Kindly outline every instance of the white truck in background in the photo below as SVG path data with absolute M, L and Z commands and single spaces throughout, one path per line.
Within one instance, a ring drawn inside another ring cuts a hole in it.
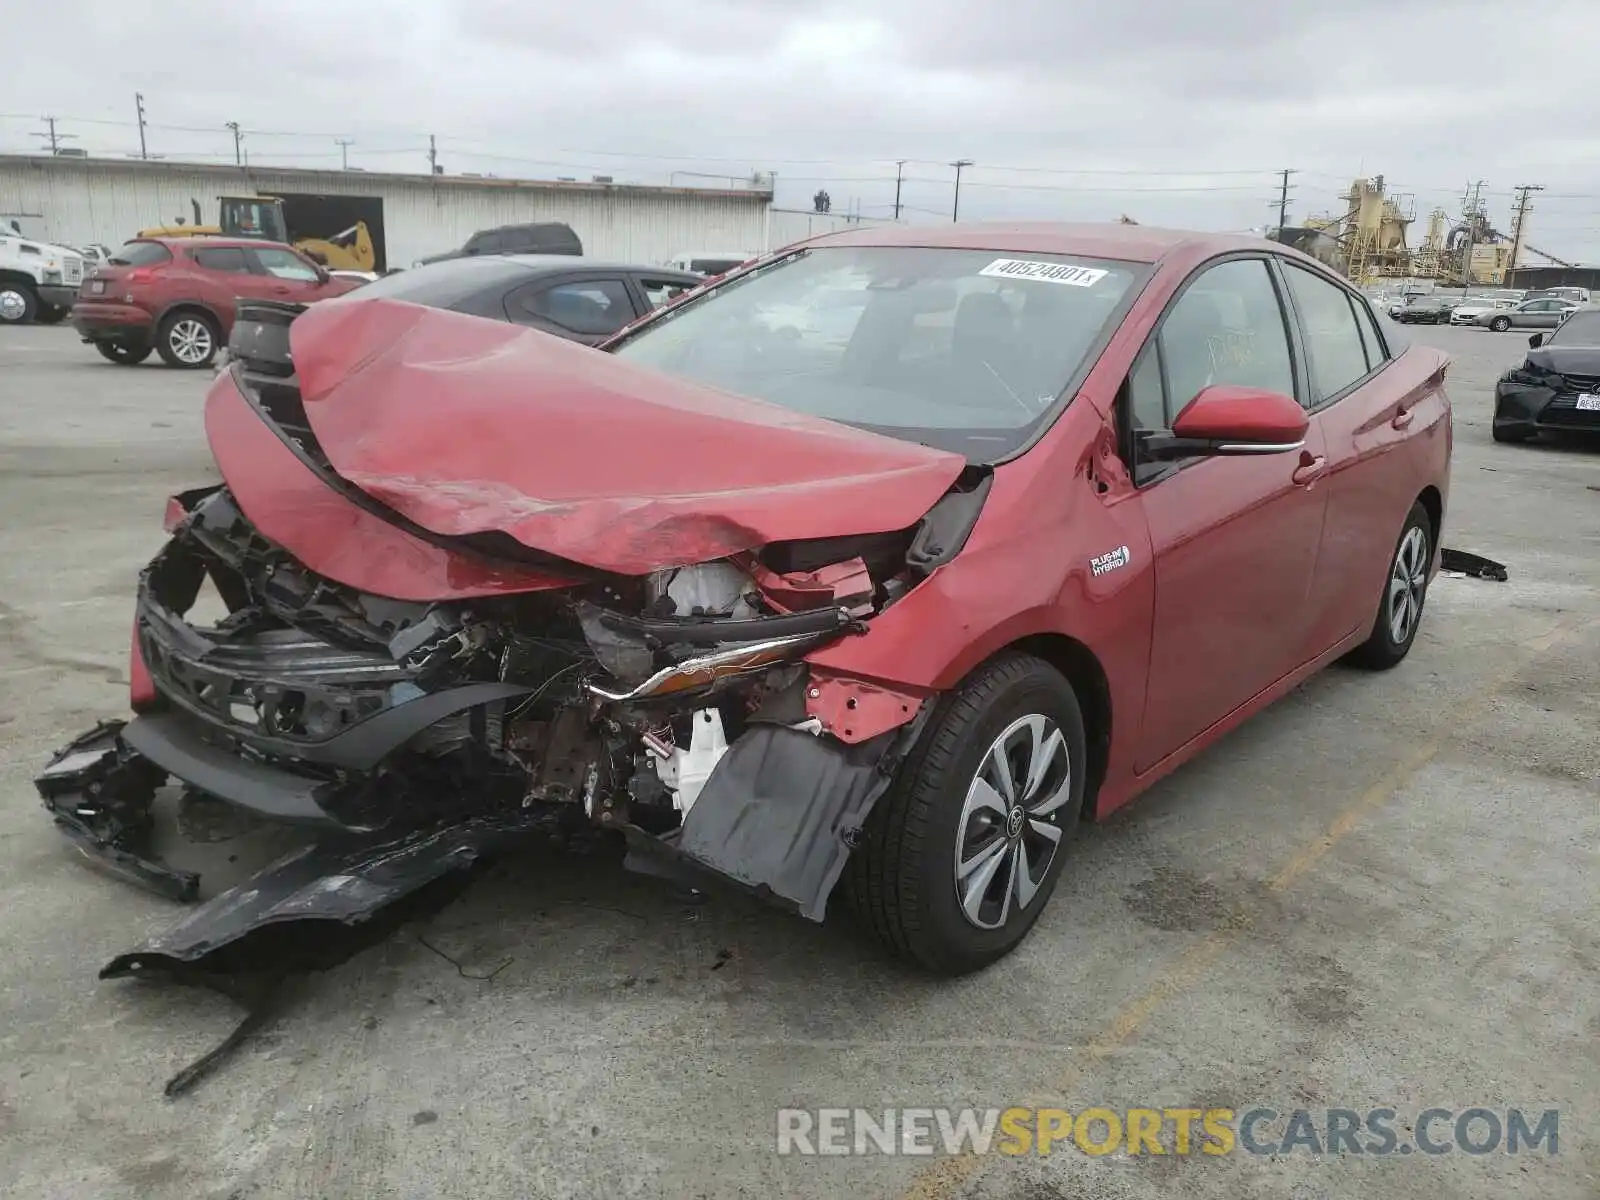
M 23 236 L 15 223 L 9 221 L 0 225 L 0 325 L 19 325 L 35 321 L 46 324 L 57 324 L 67 316 L 84 276 L 84 259 L 77 251 Z

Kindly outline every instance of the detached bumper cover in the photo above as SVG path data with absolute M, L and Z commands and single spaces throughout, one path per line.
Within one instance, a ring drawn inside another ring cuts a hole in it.
M 483 819 L 395 836 L 331 840 L 294 850 L 238 886 L 220 894 L 189 913 L 182 921 L 130 952 L 114 957 L 100 972 L 101 979 L 153 972 L 180 973 L 187 971 L 230 974 L 261 970 L 268 959 L 275 971 L 322 970 L 337 964 L 369 941 L 388 932 L 395 918 L 413 911 L 393 907 L 454 876 L 463 884 L 467 872 L 486 858 L 523 842 L 535 832 L 535 822 L 523 818 Z M 258 936 L 276 928 L 289 936 L 277 938 L 269 951 Z M 387 916 L 381 927 L 367 925 L 381 912 Z

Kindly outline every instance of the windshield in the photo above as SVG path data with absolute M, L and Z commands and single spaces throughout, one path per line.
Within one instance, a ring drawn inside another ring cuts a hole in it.
M 1550 336 L 1546 344 L 1600 346 L 1600 309 L 1573 312 Z
M 1149 269 L 1140 264 L 1053 255 L 904 247 L 835 247 L 809 250 L 737 279 L 643 327 L 616 348 L 618 356 L 692 381 L 788 408 L 957 452 L 977 461 L 994 461 L 1021 447 L 1087 365 L 1091 349 L 1121 314 L 1123 301 Z

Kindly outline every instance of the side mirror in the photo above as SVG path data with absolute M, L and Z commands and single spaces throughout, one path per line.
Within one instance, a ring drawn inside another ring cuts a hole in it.
M 1154 458 L 1169 459 L 1197 456 L 1226 456 L 1283 453 L 1302 449 L 1309 424 L 1307 413 L 1295 399 L 1277 392 L 1233 385 L 1214 385 L 1201 390 L 1177 416 L 1170 435 L 1160 434 L 1146 439 L 1143 446 Z
M 1542 346 L 1544 341 L 1545 335 L 1542 333 L 1534 333 L 1528 340 L 1529 348 L 1538 348 Z

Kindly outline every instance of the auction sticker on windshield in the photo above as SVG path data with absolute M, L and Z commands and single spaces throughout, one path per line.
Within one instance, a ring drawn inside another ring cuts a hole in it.
M 1109 271 L 1070 264 L 1031 260 L 998 259 L 981 269 L 977 274 L 985 276 L 1036 280 L 1089 288 L 1108 275 Z

